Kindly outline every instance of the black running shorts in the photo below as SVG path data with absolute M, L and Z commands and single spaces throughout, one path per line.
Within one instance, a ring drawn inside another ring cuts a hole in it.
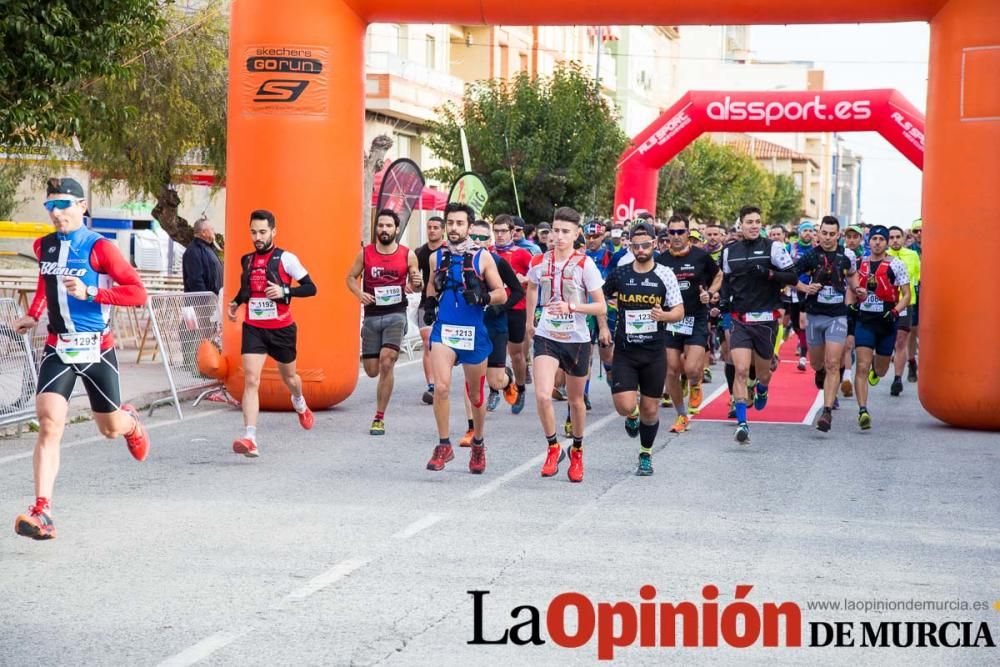
M 774 355 L 774 348 L 777 335 L 778 323 L 774 321 L 770 322 L 758 322 L 747 324 L 735 319 L 730 337 L 730 349 L 750 349 L 763 359 L 770 360 Z
M 508 331 L 489 331 L 492 350 L 487 360 L 487 366 L 490 368 L 506 368 Z
M 519 344 L 523 343 L 526 336 L 526 310 L 513 310 L 507 311 L 508 343 Z
M 242 337 L 241 354 L 265 354 L 272 357 L 277 363 L 287 364 L 295 361 L 297 356 L 296 346 L 297 338 L 297 325 L 293 323 L 289 326 L 275 329 L 267 329 L 250 325 L 244 321 L 242 331 Z
M 663 392 L 666 375 L 666 357 L 662 351 L 637 350 L 629 351 L 617 345 L 614 351 L 612 366 L 612 394 L 638 390 L 641 395 L 646 397 L 659 398 Z
M 110 348 L 101 352 L 101 362 L 90 364 L 66 364 L 59 358 L 54 347 L 47 344 L 44 349 L 39 369 L 37 394 L 48 393 L 56 393 L 69 400 L 75 387 L 77 377 L 82 378 L 93 413 L 113 413 L 121 407 L 121 396 L 118 364 L 115 347 Z
M 666 347 L 671 349 L 682 350 L 687 346 L 699 346 L 707 349 L 709 333 L 708 320 L 707 314 L 695 315 L 691 334 L 685 334 L 675 333 L 668 328 L 666 335 Z
M 592 347 L 590 343 L 557 342 L 535 333 L 533 345 L 533 355 L 536 359 L 541 356 L 553 357 L 558 360 L 560 369 L 572 377 L 585 377 L 589 374 Z

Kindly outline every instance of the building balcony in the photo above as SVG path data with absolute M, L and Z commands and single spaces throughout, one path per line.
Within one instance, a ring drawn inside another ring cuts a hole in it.
M 449 101 L 460 101 L 464 88 L 464 82 L 458 78 L 395 54 L 384 52 L 368 52 L 366 66 L 366 110 L 371 111 L 417 123 L 423 123 L 435 117 L 435 108 Z

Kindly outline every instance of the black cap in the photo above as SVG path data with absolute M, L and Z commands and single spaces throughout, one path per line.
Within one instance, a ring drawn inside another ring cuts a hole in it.
M 551 231 L 551 227 L 550 223 L 544 221 L 539 223 L 536 227 L 536 231 Z
M 47 196 L 61 194 L 71 195 L 80 199 L 85 199 L 84 190 L 78 181 L 72 178 L 50 178 L 47 182 L 47 187 L 46 192 Z
M 637 234 L 645 234 L 655 239 L 656 237 L 656 232 L 653 225 L 651 223 L 643 222 L 638 222 L 632 226 L 630 236 L 633 237 Z
M 525 223 L 524 219 L 519 216 L 511 216 L 512 223 L 512 227 L 517 228 L 525 228 Z
M 882 236 L 886 240 L 888 240 L 889 234 L 889 230 L 885 226 L 881 225 L 876 225 L 871 228 L 869 234 L 869 238 L 876 236 Z

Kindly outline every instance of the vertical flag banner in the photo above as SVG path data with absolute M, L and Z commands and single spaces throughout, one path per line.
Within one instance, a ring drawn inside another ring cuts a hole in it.
M 475 172 L 468 171 L 459 176 L 451 188 L 448 199 L 449 202 L 457 202 L 469 204 L 474 210 L 478 218 L 481 214 L 488 199 L 488 191 L 482 178 Z
M 423 175 L 418 165 L 410 159 L 400 158 L 391 163 L 385 173 L 381 183 L 377 200 L 376 212 L 383 209 L 388 208 L 396 212 L 400 219 L 400 226 L 397 238 L 401 238 L 405 230 L 412 211 L 419 205 L 425 182 Z

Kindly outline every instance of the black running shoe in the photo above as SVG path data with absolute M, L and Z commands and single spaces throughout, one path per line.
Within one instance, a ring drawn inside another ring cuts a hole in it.
M 816 425 L 818 430 L 822 432 L 829 432 L 832 426 L 832 409 L 824 407 Z
M 893 381 L 890 390 L 890 395 L 895 397 L 900 395 L 903 390 L 903 384 L 901 378 L 897 376 Z

